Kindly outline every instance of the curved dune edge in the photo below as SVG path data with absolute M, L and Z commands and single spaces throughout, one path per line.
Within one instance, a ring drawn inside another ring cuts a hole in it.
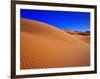
M 83 41 L 89 45 L 90 43 L 90 33 L 82 32 L 78 32 L 66 30 L 63 30 L 68 33 L 74 37 L 78 38 L 79 39 L 82 41 Z
M 72 36 L 70 34 L 65 32 L 66 31 L 60 30 L 59 28 L 56 28 L 54 26 L 42 22 L 35 21 L 35 20 L 33 21 L 33 20 L 25 19 L 25 18 L 23 18 L 21 19 L 21 27 L 23 32 L 24 31 L 29 33 L 37 33 L 38 32 L 38 33 L 47 33 L 48 32 L 49 34 L 52 34 L 52 36 L 55 36 L 55 37 L 60 37 L 66 40 L 67 38 L 66 35 L 71 37 L 70 38 L 75 40 L 78 40 L 80 42 L 88 45 L 87 46 L 89 46 L 89 44 L 83 42 L 83 40 L 80 40 L 80 39 L 74 36 Z M 35 24 L 34 29 L 33 29 L 33 24 Z M 22 25 L 23 23 L 25 26 Z M 61 35 L 61 33 L 64 33 Z M 26 22 L 29 22 L 29 23 Z M 43 26 L 41 27 L 41 26 Z M 55 30 L 57 30 L 55 31 Z M 28 24 L 28 25 L 27 25 Z M 56 33 L 55 32 L 56 32 Z M 53 33 L 53 34 L 52 33 Z
M 90 43 L 90 36 L 88 35 L 89 36 L 81 35 L 72 35 L 78 38 L 83 41 L 89 45 Z
M 89 48 L 90 48 L 88 44 L 73 36 L 59 29 L 47 24 L 31 20 L 25 19 L 21 19 L 21 61 L 20 59 L 21 65 L 21 69 L 29 69 L 46 68 L 51 68 L 64 67 L 68 67 L 85 66 L 89 66 L 90 64 L 90 52 Z

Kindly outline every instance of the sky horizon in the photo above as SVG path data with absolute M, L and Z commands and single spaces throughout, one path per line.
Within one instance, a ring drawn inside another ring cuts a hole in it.
M 35 10 L 25 9 L 21 9 L 20 11 L 21 13 L 20 18 L 24 18 L 38 21 L 46 23 L 54 26 L 55 27 L 59 28 L 63 30 L 67 30 L 78 31 L 86 32 L 84 31 L 90 31 L 90 13 L 88 12 L 78 12 L 64 11 L 58 11 L 44 10 Z

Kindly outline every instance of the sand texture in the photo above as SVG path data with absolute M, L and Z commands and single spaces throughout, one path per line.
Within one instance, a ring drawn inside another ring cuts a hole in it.
M 21 21 L 21 35 L 20 42 L 21 40 L 20 49 L 20 68 L 23 69 L 31 69 L 48 68 L 52 68 L 69 67 L 87 66 L 91 65 L 90 64 L 90 52 L 89 39 L 89 35 L 81 34 L 81 35 L 76 33 L 74 34 L 67 32 L 63 30 L 57 28 L 51 25 L 48 25 L 48 24 L 36 21 L 22 18 Z

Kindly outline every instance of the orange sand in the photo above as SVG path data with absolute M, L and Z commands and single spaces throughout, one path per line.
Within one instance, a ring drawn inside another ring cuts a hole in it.
M 90 49 L 89 43 L 83 41 L 84 38 L 85 40 L 85 35 L 84 37 L 75 35 L 73 35 L 57 28 L 53 26 L 43 23 L 31 20 L 25 19 L 21 19 L 21 55 L 21 61 L 20 59 L 21 64 L 20 65 L 21 69 L 29 69 L 46 68 L 50 68 L 67 67 L 85 66 L 89 66 L 90 64 Z M 87 41 L 87 38 L 86 39 Z

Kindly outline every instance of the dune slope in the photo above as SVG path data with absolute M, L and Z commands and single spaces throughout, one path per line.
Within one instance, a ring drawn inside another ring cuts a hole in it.
M 21 54 L 21 61 L 20 59 L 21 64 L 20 64 L 21 69 L 29 69 L 46 68 L 50 68 L 65 67 L 69 67 L 82 66 L 86 66 L 90 65 L 90 54 L 89 45 L 81 40 L 57 28 L 54 28 L 56 27 L 44 23 L 31 20 L 21 18 Z
M 74 31 L 65 30 L 63 30 L 67 33 L 68 33 L 76 38 L 77 38 L 83 41 L 88 44 L 90 44 L 90 33 L 82 32 L 75 31 L 77 32 Z

